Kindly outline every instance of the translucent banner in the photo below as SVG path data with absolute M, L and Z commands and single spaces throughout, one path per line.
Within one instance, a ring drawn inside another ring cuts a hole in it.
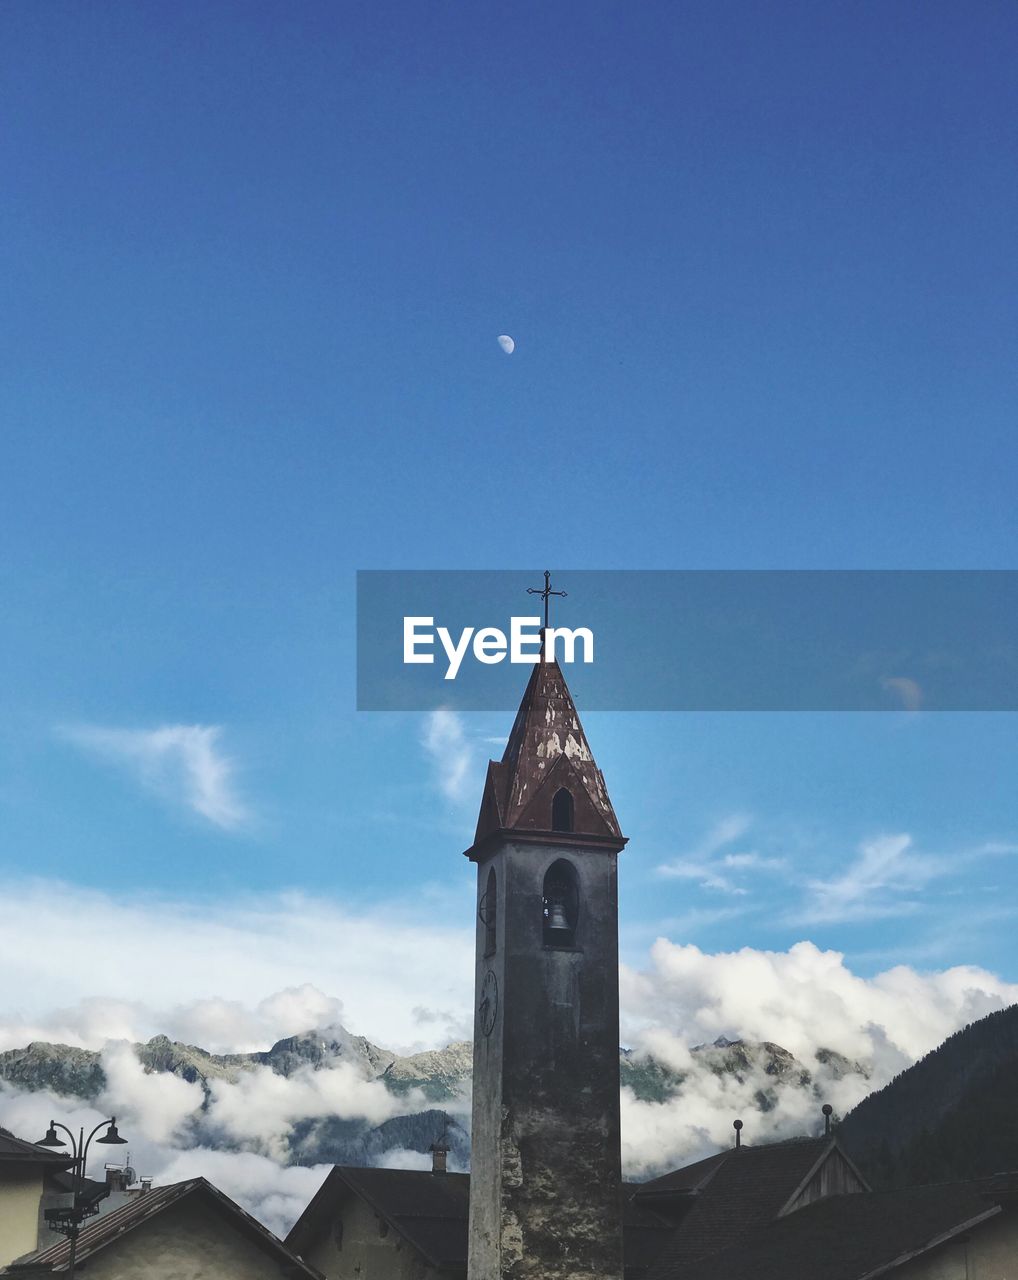
M 553 571 L 546 599 L 544 571 L 364 571 L 357 576 L 358 708 L 364 710 L 514 710 L 542 646 L 551 646 L 582 710 L 693 711 L 1012 711 L 1018 709 L 1018 571 Z M 549 631 L 542 631 L 547 602 Z

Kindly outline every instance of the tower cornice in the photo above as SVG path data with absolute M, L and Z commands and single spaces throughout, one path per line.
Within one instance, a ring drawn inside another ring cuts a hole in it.
M 566 848 L 595 849 L 609 854 L 621 852 L 628 842 L 628 838 L 620 835 L 606 835 L 503 827 L 490 831 L 464 851 L 463 856 L 476 863 L 484 861 L 499 844 L 507 842 L 540 844 Z

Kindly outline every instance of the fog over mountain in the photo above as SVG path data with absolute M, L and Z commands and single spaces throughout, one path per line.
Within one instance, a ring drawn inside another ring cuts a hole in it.
M 93 997 L 46 1012 L 43 1006 L 0 1016 L 0 1123 L 28 1139 L 42 1134 L 51 1116 L 89 1127 L 114 1112 L 129 1139 L 132 1167 L 162 1182 L 203 1173 L 276 1230 L 285 1229 L 307 1203 L 333 1162 L 428 1167 L 428 1147 L 444 1132 L 452 1148 L 451 1167 L 464 1168 L 468 1159 L 471 1049 L 462 1036 L 443 1037 L 444 1028 L 469 1024 L 469 1004 L 458 999 L 429 1004 L 419 975 L 407 970 L 407 995 L 417 1002 L 390 1018 L 392 997 L 376 1003 L 375 1024 L 413 1025 L 433 1042 L 388 1049 L 383 1038 L 354 1034 L 343 1002 L 305 983 L 256 999 L 218 996 L 150 1003 Z M 742 1118 L 747 1143 L 818 1131 L 823 1101 L 842 1116 L 961 1028 L 1018 1000 L 1018 987 L 969 965 L 923 973 L 902 965 L 867 978 L 851 972 L 841 955 L 801 941 L 784 952 L 753 950 L 713 954 L 660 939 L 643 969 L 622 968 L 622 1142 L 627 1176 L 644 1177 L 700 1157 L 732 1142 L 732 1119 Z
M 158 1035 L 145 1043 L 112 1042 L 100 1051 L 38 1041 L 0 1054 L 0 1117 L 18 1132 L 34 1136 L 51 1114 L 117 1113 L 131 1140 L 131 1163 L 162 1181 L 212 1155 L 220 1181 L 278 1231 L 284 1229 L 300 1207 L 298 1186 L 311 1194 L 329 1164 L 338 1163 L 427 1167 L 431 1144 L 443 1136 L 450 1144 L 452 1168 L 469 1168 L 470 1043 L 465 1041 L 411 1055 L 393 1053 L 336 1025 L 285 1038 L 264 1052 L 217 1054 Z M 870 1086 L 868 1066 L 826 1049 L 806 1064 L 775 1043 L 719 1040 L 692 1048 L 681 1069 L 627 1048 L 620 1055 L 628 1175 L 645 1176 L 711 1149 L 737 1113 L 757 1139 L 818 1128 L 821 1102 L 839 1091 L 846 1100 L 864 1096 Z M 646 1130 L 655 1125 L 659 1131 L 652 1142 Z

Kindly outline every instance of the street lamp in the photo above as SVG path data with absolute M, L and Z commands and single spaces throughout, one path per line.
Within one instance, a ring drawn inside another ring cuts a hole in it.
M 128 1141 L 119 1135 L 115 1116 L 99 1123 L 86 1138 L 82 1127 L 76 1140 L 71 1130 L 66 1126 L 52 1120 L 44 1138 L 37 1145 L 49 1148 L 66 1147 L 67 1143 L 58 1136 L 57 1129 L 63 1130 L 70 1139 L 73 1162 L 71 1171 L 72 1185 L 72 1199 L 70 1207 L 47 1209 L 44 1214 L 50 1228 L 68 1237 L 70 1244 L 68 1272 L 73 1276 L 75 1269 L 77 1241 L 84 1220 L 98 1213 L 98 1203 L 81 1204 L 79 1192 L 85 1177 L 88 1149 L 93 1140 L 102 1145 L 124 1145 Z M 107 1132 L 101 1137 L 95 1137 L 105 1126 Z

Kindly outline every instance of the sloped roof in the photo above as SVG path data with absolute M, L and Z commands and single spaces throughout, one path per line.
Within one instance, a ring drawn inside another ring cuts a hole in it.
M 637 1195 L 646 1197 L 698 1190 L 704 1186 L 724 1161 L 733 1153 L 726 1150 L 638 1185 Z M 748 1146 L 745 1150 L 754 1150 Z
M 1001 1203 L 1018 1204 L 1018 1176 L 878 1193 L 868 1191 L 827 1197 L 781 1217 L 777 1216 L 833 1151 L 840 1151 L 836 1139 L 827 1137 L 731 1149 L 644 1184 L 624 1183 L 624 1251 L 626 1280 L 877 1280 L 903 1262 L 1001 1212 Z M 467 1274 L 469 1175 L 399 1170 L 336 1167 L 286 1239 L 295 1254 L 312 1244 L 351 1194 L 360 1197 L 412 1245 L 430 1265 L 453 1277 Z M 688 1210 L 679 1222 L 655 1209 L 670 1197 Z
M 671 1280 L 875 1280 L 909 1259 L 1002 1212 L 986 1195 L 986 1185 L 969 1182 L 828 1197 L 752 1230 L 734 1247 L 691 1264 L 677 1263 L 656 1268 L 653 1276 Z
M 453 1173 L 438 1174 L 428 1171 L 373 1168 L 344 1168 L 338 1171 L 348 1185 L 359 1194 L 396 1228 L 434 1266 L 448 1266 L 466 1262 L 467 1228 L 469 1201 L 469 1175 Z
M 469 1200 L 469 1175 L 452 1173 L 438 1174 L 429 1171 L 335 1166 L 287 1237 L 286 1246 L 298 1253 L 306 1249 L 323 1217 L 329 1219 L 349 1193 L 357 1194 L 417 1249 L 432 1266 L 454 1268 L 466 1265 Z
M 351 1193 L 360 1197 L 414 1247 L 430 1265 L 454 1275 L 465 1274 L 468 1248 L 469 1178 L 467 1174 L 437 1174 L 427 1171 L 350 1167 L 335 1167 L 285 1240 L 288 1247 L 298 1254 L 309 1248 Z M 627 1278 L 636 1280 L 643 1277 L 667 1236 L 674 1226 L 637 1200 L 638 1184 L 625 1184 L 624 1233 Z
M 72 1157 L 18 1138 L 7 1129 L 0 1127 L 0 1163 L 10 1164 L 47 1166 L 53 1169 L 65 1168 L 74 1162 Z
M 304 1276 L 311 1280 L 322 1280 L 320 1273 L 296 1258 L 276 1236 L 202 1176 L 142 1193 L 125 1205 L 93 1220 L 81 1229 L 77 1246 L 77 1263 L 81 1264 L 89 1257 L 112 1245 L 128 1232 L 141 1226 L 160 1213 L 191 1195 L 199 1195 L 224 1214 L 235 1228 L 293 1270 L 293 1274 Z M 67 1239 L 8 1267 L 7 1274 L 52 1274 L 67 1271 L 70 1245 Z
M 663 1249 L 651 1273 L 654 1280 L 667 1280 L 682 1273 L 691 1263 L 737 1244 L 749 1231 L 774 1219 L 819 1165 L 835 1148 L 835 1139 L 824 1137 L 731 1149 L 649 1183 L 637 1195 L 650 1203 L 664 1191 L 690 1195 L 690 1203 L 681 1223 Z

